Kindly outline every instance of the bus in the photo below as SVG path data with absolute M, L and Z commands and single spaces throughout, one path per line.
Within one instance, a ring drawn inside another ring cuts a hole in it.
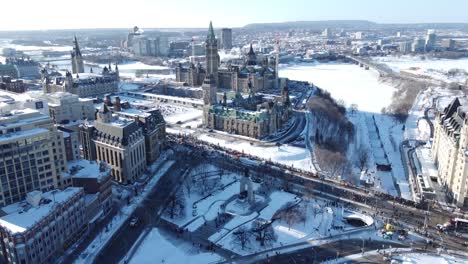
M 453 228 L 454 226 L 454 231 L 460 233 L 468 234 L 468 221 L 467 219 L 455 218 L 452 220 Z

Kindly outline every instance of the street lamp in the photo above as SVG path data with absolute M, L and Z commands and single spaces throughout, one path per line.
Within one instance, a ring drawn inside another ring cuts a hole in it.
M 361 236 L 362 244 L 362 248 L 361 249 L 362 255 L 364 255 L 365 243 L 364 237 L 363 239 Z

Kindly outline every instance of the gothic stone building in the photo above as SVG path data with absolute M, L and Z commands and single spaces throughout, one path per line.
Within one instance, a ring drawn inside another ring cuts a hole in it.
M 233 65 L 229 63 L 220 64 L 219 54 L 217 48 L 217 40 L 214 34 L 211 22 L 206 41 L 206 47 L 205 68 L 202 68 L 201 64 L 196 65 L 192 63 L 187 67 L 183 67 L 180 63 L 176 68 L 176 81 L 185 83 L 191 86 L 201 86 L 207 75 L 213 74 L 217 87 L 231 90 L 242 93 L 253 93 L 278 87 L 278 69 L 276 56 L 264 58 L 260 63 L 251 45 L 243 65 Z
M 462 100 L 456 97 L 443 111 L 437 112 L 434 124 L 434 135 L 432 147 L 432 156 L 438 167 L 438 181 L 446 190 L 449 197 L 453 198 L 453 202 L 458 206 L 464 206 L 468 205 L 468 114 L 468 100 Z
M 97 114 L 97 118 L 93 125 L 86 122 L 80 128 L 82 144 L 85 155 L 85 159 L 91 160 L 104 161 L 111 169 L 111 174 L 114 180 L 120 183 L 132 183 L 142 176 L 146 168 L 146 155 L 143 131 L 134 120 L 118 117 L 112 114 L 112 112 L 108 109 L 105 103 Z M 86 156 L 86 154 L 90 154 L 95 156 Z
M 122 183 L 127 183 L 132 182 L 142 175 L 141 169 L 154 162 L 160 155 L 166 143 L 165 122 L 162 115 L 158 109 L 140 110 L 128 108 L 126 104 L 120 102 L 120 97 L 115 97 L 112 103 L 110 96 L 106 96 L 103 107 L 98 113 L 97 120 L 93 125 L 86 122 L 80 128 L 80 136 L 85 159 L 94 160 L 104 160 L 112 169 L 112 174 L 115 180 Z M 107 155 L 108 148 L 110 152 L 117 152 L 118 156 Z M 141 147 L 145 155 L 140 153 Z M 141 161 L 146 161 L 143 167 Z M 139 142 L 142 137 L 143 142 Z
M 43 77 L 43 93 L 67 92 L 78 95 L 80 97 L 93 97 L 106 94 L 107 93 L 114 93 L 118 91 L 119 75 L 118 67 L 116 64 L 114 72 L 112 69 L 110 63 L 108 67 L 104 67 L 102 74 L 85 73 L 79 74 L 74 78 L 71 72 L 67 72 L 65 77 L 59 76 L 50 77 L 45 69 L 42 71 Z
M 227 103 L 226 93 L 222 101 L 218 103 L 216 99 L 216 86 L 214 78 L 206 77 L 203 85 L 204 98 L 203 121 L 204 125 L 209 128 L 259 139 L 277 131 L 286 123 L 289 118 L 291 109 L 291 105 L 287 88 L 284 88 L 282 95 L 277 97 L 273 96 L 268 97 L 251 93 L 248 98 L 245 98 L 238 92 L 232 103 Z
M 76 36 L 74 38 L 74 45 L 73 50 L 71 53 L 72 73 L 75 74 L 84 73 L 84 63 L 83 59 L 78 43 Z

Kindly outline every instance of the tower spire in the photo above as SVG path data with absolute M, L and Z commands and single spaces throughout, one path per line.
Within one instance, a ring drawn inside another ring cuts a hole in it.
M 77 39 L 76 34 L 74 36 L 74 42 L 75 56 L 81 56 L 81 53 Z
M 215 40 L 215 36 L 213 27 L 212 22 L 213 21 L 210 21 L 208 33 L 207 37 L 207 41 L 211 41 Z

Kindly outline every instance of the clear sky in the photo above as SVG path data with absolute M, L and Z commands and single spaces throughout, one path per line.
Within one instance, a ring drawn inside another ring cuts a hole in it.
M 385 23 L 461 22 L 468 23 L 468 0 L 227 0 L 73 0 L 1 0 L 0 5 L 0 30 L 61 29 L 94 28 L 129 28 L 137 24 L 140 28 L 193 27 L 206 27 L 211 19 L 216 27 L 240 27 L 250 23 L 265 22 L 282 22 L 286 21 L 359 19 Z

